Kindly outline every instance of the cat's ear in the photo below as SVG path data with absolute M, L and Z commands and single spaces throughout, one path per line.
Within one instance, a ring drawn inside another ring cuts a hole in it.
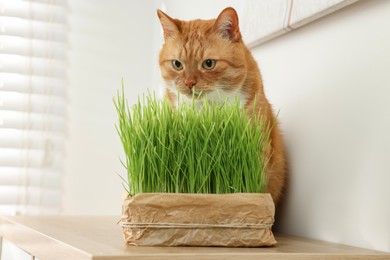
M 158 8 L 157 13 L 157 15 L 159 19 L 164 32 L 164 39 L 167 40 L 168 38 L 173 36 L 174 34 L 179 33 L 179 25 L 177 21 L 170 17 L 166 14 L 160 10 Z
M 234 42 L 237 42 L 241 37 L 240 31 L 239 28 L 239 22 L 237 13 L 234 8 L 230 7 L 228 7 L 223 10 L 218 17 L 215 22 L 214 27 L 217 30 L 221 33 L 223 37 L 227 37 L 228 38 Z

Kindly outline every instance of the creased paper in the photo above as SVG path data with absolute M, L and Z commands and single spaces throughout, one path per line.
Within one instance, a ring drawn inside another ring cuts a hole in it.
M 275 207 L 270 194 L 248 193 L 222 194 L 185 194 L 163 193 L 143 193 L 130 197 L 126 197 L 123 201 L 123 209 L 121 219 L 121 224 L 126 242 L 131 245 L 146 246 L 214 246 L 237 247 L 249 247 L 272 246 L 276 244 L 271 228 L 274 222 Z

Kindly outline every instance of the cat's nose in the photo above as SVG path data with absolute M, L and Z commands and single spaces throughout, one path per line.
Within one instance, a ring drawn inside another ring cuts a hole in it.
M 196 82 L 194 79 L 186 79 L 184 82 L 187 87 L 188 87 L 191 91 L 194 86 L 195 86 Z

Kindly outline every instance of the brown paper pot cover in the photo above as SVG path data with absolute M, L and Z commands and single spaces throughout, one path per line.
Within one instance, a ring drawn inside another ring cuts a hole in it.
M 121 218 L 121 224 L 126 242 L 131 245 L 148 246 L 215 246 L 238 247 L 249 247 L 272 246 L 276 244 L 271 228 L 274 221 L 275 206 L 270 194 L 250 193 L 220 194 L 185 194 L 163 193 L 143 193 L 127 197 L 123 200 L 123 212 Z

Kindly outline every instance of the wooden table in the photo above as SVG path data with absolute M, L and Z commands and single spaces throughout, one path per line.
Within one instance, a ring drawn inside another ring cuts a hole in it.
M 69 260 L 96 259 L 112 260 L 137 259 L 159 260 L 164 259 L 184 259 L 188 260 L 203 259 L 222 259 L 226 260 L 233 259 L 310 259 L 390 259 L 390 254 L 348 246 L 313 240 L 283 235 L 277 235 L 278 246 L 270 248 L 223 248 L 201 247 L 135 247 L 125 245 L 121 232 L 121 228 L 117 223 L 120 217 L 98 217 L 94 216 L 72 217 L 68 216 L 48 217 L 38 217 L 19 216 L 15 217 L 0 217 L 0 236 L 41 260 L 53 259 L 58 260 L 65 259 Z

